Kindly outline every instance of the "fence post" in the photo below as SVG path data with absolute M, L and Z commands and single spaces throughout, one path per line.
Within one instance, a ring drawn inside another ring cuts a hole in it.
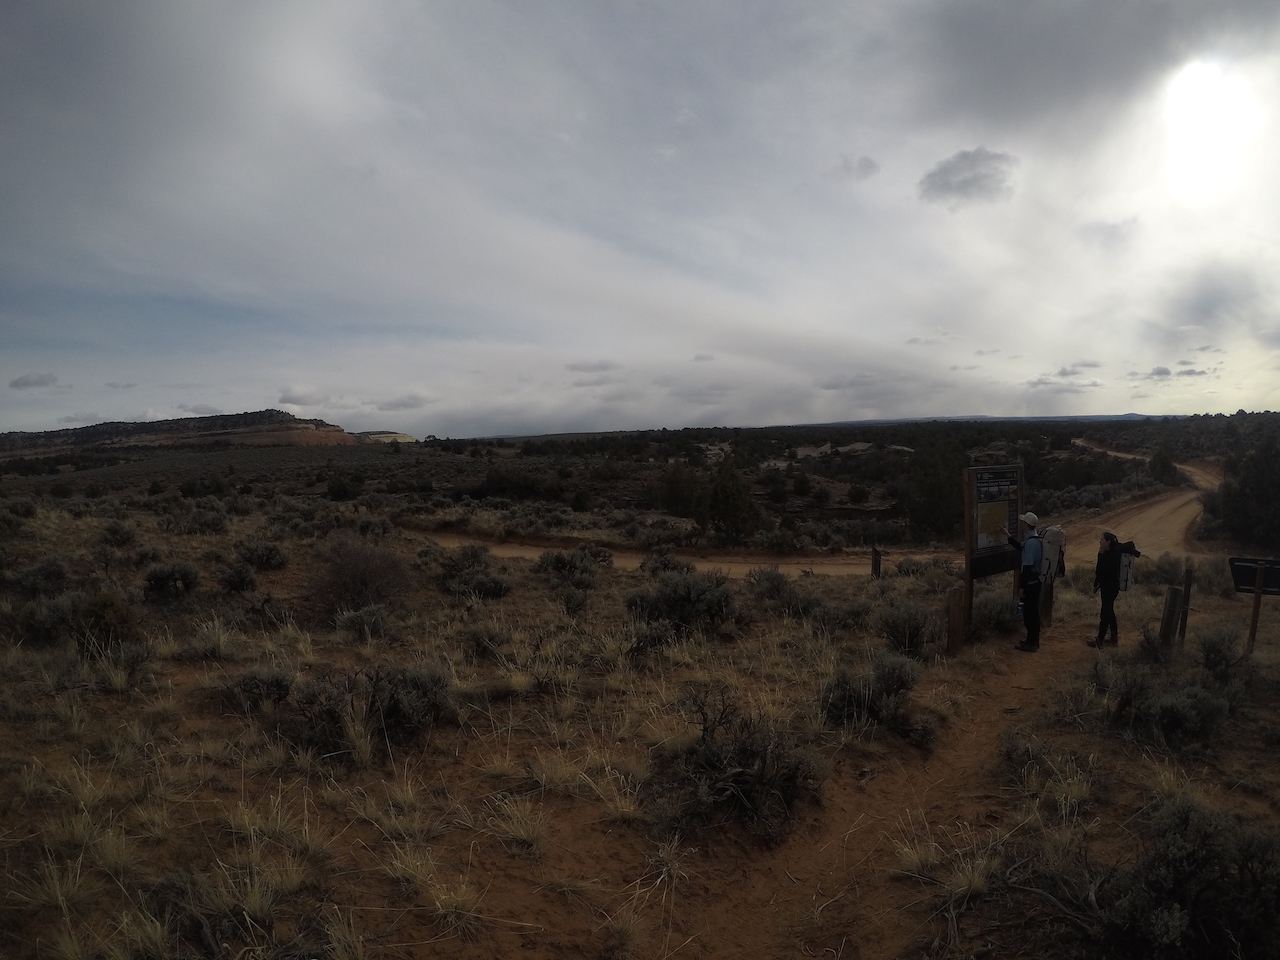
M 881 553 L 877 547 L 873 546 L 871 549 L 871 575 L 873 579 L 879 579 L 881 576 Z
M 1265 581 L 1266 561 L 1260 560 L 1257 564 L 1253 601 L 1247 648 L 1249 654 L 1253 653 L 1255 645 L 1263 590 Z
M 960 653 L 965 642 L 966 626 L 966 590 L 964 586 L 957 586 L 949 592 L 947 609 L 948 613 L 947 656 L 953 656 Z
M 1194 562 L 1188 559 L 1185 566 L 1181 611 L 1178 629 L 1178 643 L 1181 647 L 1185 642 L 1191 600 L 1194 575 Z
M 1181 610 L 1182 589 L 1172 585 L 1168 587 L 1159 632 L 1159 641 L 1161 646 L 1165 648 L 1170 646 L 1176 633 Z

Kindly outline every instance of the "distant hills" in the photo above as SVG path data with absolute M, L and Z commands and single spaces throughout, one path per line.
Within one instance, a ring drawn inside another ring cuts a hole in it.
M 301 419 L 281 410 L 264 410 L 255 412 L 142 422 L 108 422 L 89 426 L 42 432 L 17 431 L 0 434 L 0 455 L 45 455 L 90 447 L 108 448 L 227 445 L 234 446 L 286 446 L 353 445 L 361 441 L 341 427 L 316 419 Z
M 349 445 L 365 443 L 413 442 L 415 438 L 393 431 L 365 431 L 354 434 L 320 419 L 301 419 L 281 410 L 271 409 L 253 412 L 141 422 L 108 422 L 88 426 L 40 432 L 14 431 L 0 434 L 0 456 L 47 455 L 90 447 L 107 448 L 225 445 L 232 446 L 294 446 Z M 983 415 L 856 420 L 788 426 L 802 428 L 842 428 L 930 422 L 1082 422 L 1159 420 L 1165 417 L 1128 413 L 1113 415 L 1001 417 Z M 584 438 L 647 432 L 630 430 L 493 438 L 514 440 Z

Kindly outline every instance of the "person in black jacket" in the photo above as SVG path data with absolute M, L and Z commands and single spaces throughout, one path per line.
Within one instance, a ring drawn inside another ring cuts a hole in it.
M 1093 589 L 1095 593 L 1101 591 L 1101 609 L 1099 626 L 1096 638 L 1087 642 L 1092 647 L 1118 644 L 1118 624 L 1114 609 L 1114 604 L 1120 590 L 1121 555 L 1126 553 L 1136 557 L 1141 556 L 1131 541 L 1121 544 L 1113 533 L 1106 532 L 1100 537 Z

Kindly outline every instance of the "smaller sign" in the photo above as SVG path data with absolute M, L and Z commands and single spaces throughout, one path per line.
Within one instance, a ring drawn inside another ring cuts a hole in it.
M 1280 560 L 1274 559 L 1240 558 L 1234 557 L 1228 560 L 1236 593 L 1254 594 L 1259 565 L 1264 566 L 1262 595 L 1280 595 Z

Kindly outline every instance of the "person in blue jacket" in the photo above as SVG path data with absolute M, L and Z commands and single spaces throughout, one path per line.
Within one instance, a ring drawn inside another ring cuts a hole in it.
M 1015 537 L 1004 530 L 1011 545 L 1021 552 L 1019 584 L 1026 638 L 1014 648 L 1024 652 L 1035 652 L 1039 650 L 1040 630 L 1040 598 L 1042 585 L 1040 571 L 1043 554 L 1043 543 L 1037 532 L 1038 518 L 1033 512 L 1027 512 L 1019 516 L 1019 537 Z

